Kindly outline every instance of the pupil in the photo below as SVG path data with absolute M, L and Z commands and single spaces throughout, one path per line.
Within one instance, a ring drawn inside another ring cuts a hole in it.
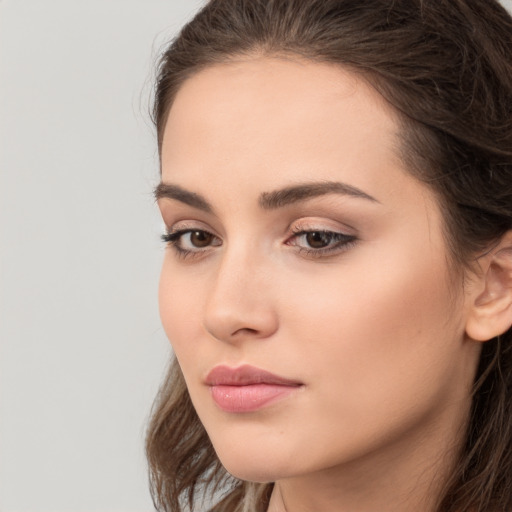
M 190 239 L 192 244 L 196 247 L 204 247 L 208 246 L 211 242 L 212 235 L 203 231 L 195 231 L 191 233 Z
M 322 248 L 328 246 L 331 241 L 331 234 L 323 232 L 312 232 L 307 234 L 306 239 L 309 246 L 313 248 Z

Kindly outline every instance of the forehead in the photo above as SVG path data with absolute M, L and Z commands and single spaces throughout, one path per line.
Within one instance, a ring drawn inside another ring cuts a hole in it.
M 195 74 L 182 85 L 171 108 L 164 133 L 162 149 L 162 178 L 196 190 L 205 180 L 217 183 L 220 191 L 235 180 L 254 186 L 255 178 L 263 191 L 310 180 L 346 181 L 375 195 L 372 190 L 389 182 L 388 167 L 396 174 L 405 175 L 398 147 L 398 123 L 396 114 L 375 89 L 354 72 L 336 65 L 300 59 L 254 57 L 214 65 Z
M 217 114 L 222 113 L 227 105 L 235 106 L 244 110 L 255 102 L 261 106 L 267 105 L 269 111 L 275 112 L 292 106 L 301 107 L 297 114 L 305 112 L 308 106 L 318 108 L 343 99 L 347 107 L 360 108 L 357 101 L 362 94 L 368 106 L 385 108 L 386 104 L 381 97 L 362 77 L 351 70 L 335 64 L 318 62 L 301 58 L 267 57 L 249 57 L 235 59 L 210 66 L 194 74 L 183 83 L 176 96 L 172 110 L 176 116 L 184 105 L 190 108 L 190 102 L 194 103 L 198 109 L 215 109 Z M 391 107 L 387 107 L 388 114 L 392 113 Z M 304 105 L 304 98 L 308 98 L 308 102 Z M 209 103 L 213 100 L 217 108 Z

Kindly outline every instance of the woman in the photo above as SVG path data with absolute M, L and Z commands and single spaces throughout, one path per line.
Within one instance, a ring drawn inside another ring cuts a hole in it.
M 160 289 L 161 318 L 177 357 L 157 401 L 146 441 L 154 500 L 160 511 L 199 510 L 202 492 L 209 489 L 218 499 L 213 511 L 503 512 L 512 510 L 512 66 L 512 19 L 495 0 L 211 0 L 180 34 L 162 57 L 154 110 L 161 161 L 161 182 L 155 193 L 168 232 Z

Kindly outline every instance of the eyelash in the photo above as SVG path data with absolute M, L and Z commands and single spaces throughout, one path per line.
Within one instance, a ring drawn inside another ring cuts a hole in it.
M 214 234 L 206 230 L 202 229 L 195 229 L 187 228 L 185 229 L 177 230 L 172 232 L 163 234 L 161 237 L 162 241 L 171 246 L 178 256 L 182 258 L 191 258 L 196 257 L 201 255 L 205 252 L 199 248 L 195 250 L 184 249 L 179 245 L 185 235 L 195 233 L 200 233 L 205 234 L 214 238 L 218 238 Z M 212 247 L 209 244 L 208 247 Z
M 312 229 L 308 230 L 301 228 L 292 230 L 292 236 L 287 240 L 286 245 L 297 247 L 297 251 L 309 257 L 314 257 L 319 258 L 347 250 L 357 242 L 356 236 L 334 231 L 319 229 Z M 195 233 L 200 233 L 212 237 L 213 240 L 218 239 L 214 234 L 206 230 L 200 229 L 193 229 L 187 228 L 164 234 L 161 237 L 163 242 L 171 246 L 178 256 L 182 258 L 192 258 L 202 256 L 208 248 L 223 245 L 220 243 L 214 245 L 210 244 L 203 249 L 199 248 L 195 250 L 184 249 L 179 245 L 185 235 Z M 314 234 L 330 237 L 329 243 L 334 243 L 333 245 L 321 248 L 312 248 L 302 247 L 290 241 L 299 239 Z
M 321 257 L 342 252 L 349 249 L 351 247 L 358 241 L 356 236 L 334 231 L 322 229 L 306 229 L 298 228 L 291 231 L 293 236 L 288 239 L 291 240 L 296 240 L 302 237 L 306 237 L 313 234 L 330 237 L 329 242 L 334 244 L 323 248 L 313 248 L 301 247 L 295 244 L 287 244 L 298 247 L 298 252 L 299 252 L 310 257 Z

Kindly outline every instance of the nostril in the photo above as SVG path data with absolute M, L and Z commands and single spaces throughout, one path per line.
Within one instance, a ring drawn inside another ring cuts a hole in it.
M 240 333 L 240 334 L 251 335 L 256 335 L 258 334 L 258 330 L 257 329 L 249 328 L 243 328 L 236 330 L 233 334 L 233 336 L 235 336 Z
M 216 339 L 230 343 L 237 343 L 244 340 L 266 338 L 272 335 L 277 329 L 278 324 L 276 312 L 270 309 L 265 308 L 264 311 L 252 309 L 244 311 L 234 308 L 230 310 L 225 309 L 221 312 L 211 310 L 206 317 L 203 325 L 207 332 Z

